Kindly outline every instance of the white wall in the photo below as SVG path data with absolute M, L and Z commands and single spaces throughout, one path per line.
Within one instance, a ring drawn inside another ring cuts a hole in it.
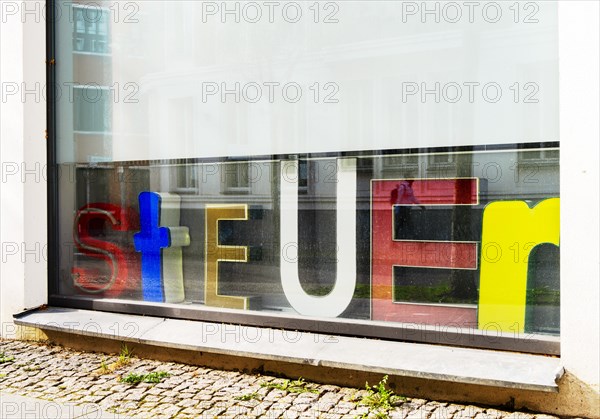
M 599 2 L 573 1 L 559 3 L 560 134 L 561 138 L 561 355 L 565 368 L 583 380 L 596 386 L 600 384 L 599 335 L 600 326 L 599 217 L 600 211 L 598 194 L 600 189 L 599 172 L 600 137 L 599 128 Z
M 45 150 L 46 106 L 42 89 L 45 84 L 45 23 L 38 12 L 22 16 L 20 12 L 15 15 L 4 13 L 0 30 L 0 79 L 2 83 L 2 92 L 6 93 L 0 100 L 0 150 L 2 174 L 0 190 L 0 234 L 2 246 L 2 263 L 0 267 L 0 320 L 2 336 L 11 334 L 12 314 L 46 303 L 47 298 L 46 239 L 46 193 Z M 41 10 L 44 2 L 40 2 L 37 9 L 33 6 L 34 2 L 28 2 L 28 10 Z M 16 86 L 18 90 L 13 96 L 6 92 Z M 24 88 L 32 92 L 23 98 L 22 93 Z M 5 4 L 1 5 L 3 12 L 7 10 Z M 18 8 L 22 4 L 14 2 Z

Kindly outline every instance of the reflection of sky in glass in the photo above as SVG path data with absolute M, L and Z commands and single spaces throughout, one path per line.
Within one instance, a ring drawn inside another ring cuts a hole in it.
M 110 56 L 103 57 L 100 85 L 118 85 L 122 96 L 124 83 L 136 84 L 135 104 L 119 100 L 114 107 L 112 141 L 105 158 L 117 160 L 254 155 L 373 149 L 395 149 L 436 146 L 558 141 L 556 3 L 550 2 L 514 5 L 507 3 L 482 4 L 471 9 L 458 3 L 460 19 L 455 8 L 439 2 L 437 12 L 407 9 L 407 2 L 378 2 L 300 3 L 301 13 L 281 5 L 270 12 L 259 3 L 260 14 L 240 2 L 237 17 L 199 2 L 152 2 L 138 2 L 135 9 L 102 9 L 76 10 L 76 32 L 85 31 L 81 18 L 89 19 L 83 51 L 107 54 L 106 35 L 111 31 Z M 182 130 L 166 117 L 178 98 L 188 98 L 190 106 L 185 137 L 174 134 Z M 58 79 L 68 82 L 100 61 L 71 59 L 74 68 L 62 67 Z M 58 148 L 62 161 L 87 161 L 89 150 L 79 149 Z M 65 144 L 70 144 L 68 116 L 63 113 Z M 81 51 L 81 39 L 75 39 L 74 48 Z M 63 28 L 59 27 L 59 45 Z

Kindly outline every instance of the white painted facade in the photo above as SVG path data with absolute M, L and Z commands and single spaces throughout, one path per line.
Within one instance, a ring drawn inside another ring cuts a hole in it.
M 2 246 L 2 256 L 0 290 L 0 320 L 4 336 L 6 330 L 11 330 L 12 315 L 25 309 L 41 305 L 47 301 L 46 220 L 46 141 L 45 137 L 46 121 L 46 103 L 43 95 L 28 94 L 23 102 L 21 94 L 10 96 L 5 94 L 0 104 L 0 123 L 2 178 L 0 193 L 1 207 L 0 235 Z M 6 13 L 0 26 L 0 78 L 5 93 L 9 83 L 18 87 L 27 86 L 33 90 L 37 84 L 45 87 L 45 22 L 32 16 L 27 19 L 5 19 Z M 3 1 L 0 7 L 5 12 L 8 2 Z
M 599 113 L 599 5 L 596 1 L 560 2 L 559 18 L 560 127 L 561 147 L 561 353 L 565 368 L 587 382 L 598 386 L 600 382 L 600 332 L 600 284 L 599 189 Z

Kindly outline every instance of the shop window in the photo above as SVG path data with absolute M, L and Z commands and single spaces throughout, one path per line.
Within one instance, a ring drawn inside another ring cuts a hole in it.
M 55 19 L 57 65 L 49 68 L 60 87 L 77 82 L 72 96 L 63 90 L 62 100 L 48 104 L 56 118 L 50 139 L 60 167 L 77 167 L 77 176 L 56 179 L 58 221 L 53 245 L 75 241 L 79 246 L 61 253 L 52 277 L 50 302 L 71 306 L 102 299 L 106 309 L 128 307 L 143 314 L 202 319 L 206 312 L 223 309 L 223 321 L 242 324 L 262 318 L 302 330 L 350 330 L 357 335 L 379 337 L 403 336 L 407 323 L 432 330 L 429 342 L 437 340 L 437 331 L 451 325 L 478 339 L 471 345 L 498 348 L 489 338 L 489 324 L 523 351 L 536 350 L 521 333 L 558 335 L 560 216 L 558 101 L 558 75 L 556 4 L 539 3 L 539 26 L 515 25 L 509 17 L 500 25 L 473 25 L 464 20 L 442 29 L 439 24 L 402 25 L 401 3 L 387 2 L 384 13 L 368 2 L 348 2 L 334 32 L 315 22 L 314 9 L 303 8 L 302 25 L 268 24 L 269 12 L 263 8 L 262 23 L 232 25 L 237 18 L 254 19 L 253 8 L 199 17 L 199 5 L 176 1 L 138 2 L 114 20 L 116 10 L 75 3 L 71 20 Z M 528 82 L 536 83 L 549 100 L 532 101 Z M 519 70 L 532 63 L 523 81 Z M 512 16 L 507 3 L 501 16 Z M 521 102 L 515 103 L 517 81 Z M 320 21 L 337 16 L 319 15 Z

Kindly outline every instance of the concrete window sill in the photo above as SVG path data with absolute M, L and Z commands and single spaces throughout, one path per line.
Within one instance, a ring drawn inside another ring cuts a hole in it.
M 113 313 L 75 309 L 50 307 L 46 309 L 28 312 L 15 316 L 15 324 L 83 336 L 89 336 L 160 347 L 301 365 L 318 366 L 440 381 L 546 392 L 558 392 L 558 386 L 556 382 L 563 374 L 560 358 L 528 354 L 436 345 L 410 343 L 292 331 L 259 327 Z

